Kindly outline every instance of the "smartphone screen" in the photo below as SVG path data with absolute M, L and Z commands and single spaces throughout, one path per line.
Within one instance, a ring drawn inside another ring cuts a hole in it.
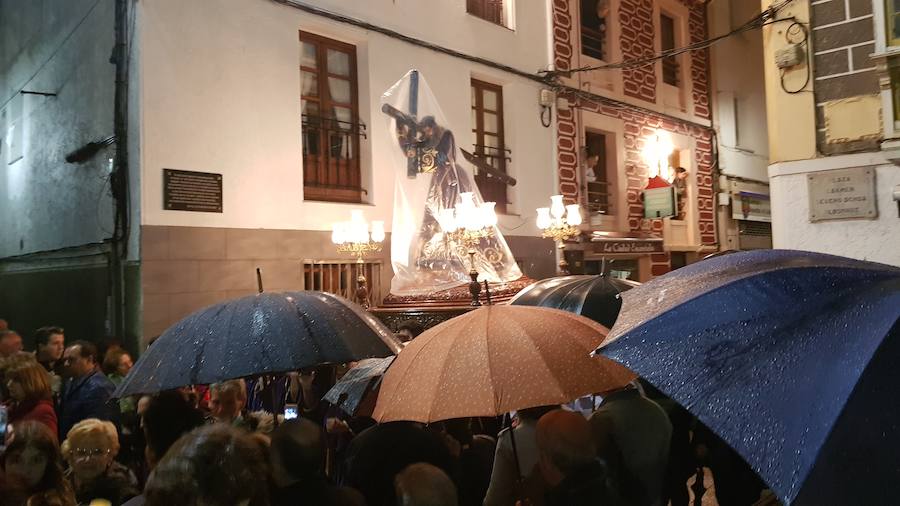
M 285 420 L 294 419 L 298 418 L 298 408 L 296 404 L 285 404 L 284 417 Z
M 6 406 L 0 405 L 0 448 L 6 449 L 4 444 L 6 437 L 8 419 L 8 415 Z

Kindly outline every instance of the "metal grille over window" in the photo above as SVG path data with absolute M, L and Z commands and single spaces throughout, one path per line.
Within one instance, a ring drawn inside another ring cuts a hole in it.
M 676 31 L 675 20 L 671 17 L 665 14 L 660 14 L 660 21 L 661 47 L 663 51 L 671 50 L 676 48 Z M 676 56 L 669 56 L 662 59 L 662 78 L 664 83 L 673 86 L 678 86 L 680 82 L 678 78 L 680 67 Z
M 359 148 L 361 138 L 365 138 L 365 125 L 359 121 L 358 108 L 355 46 L 301 32 L 301 111 L 304 175 L 304 197 L 308 200 L 321 200 L 345 202 L 360 202 L 364 190 L 361 186 Z
M 608 0 L 580 0 L 580 18 L 581 50 L 583 55 L 602 60 L 606 60 L 606 37 L 607 29 L 606 22 L 609 12 Z
M 356 302 L 357 279 L 360 274 L 364 275 L 368 281 L 369 295 L 370 304 L 380 304 L 386 294 L 383 291 L 381 280 L 382 261 L 366 261 L 360 264 L 353 260 L 320 260 L 304 259 L 303 264 L 303 289 L 321 291 L 335 294 Z
M 503 123 L 503 106 L 502 87 L 473 79 L 471 83 L 472 99 L 472 123 L 476 141 L 474 148 L 474 155 L 486 161 L 489 166 L 503 173 L 507 173 L 507 163 L 511 161 L 511 151 L 505 147 Z M 500 212 L 506 212 L 508 203 L 507 190 L 507 183 L 479 170 L 475 167 L 475 181 L 484 200 L 496 202 L 495 209 Z

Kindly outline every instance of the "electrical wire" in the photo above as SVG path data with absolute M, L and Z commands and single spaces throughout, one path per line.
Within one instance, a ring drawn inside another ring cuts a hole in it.
M 809 84 L 811 79 L 811 73 L 810 48 L 808 44 L 809 36 L 808 30 L 804 24 L 795 20 L 788 28 L 785 33 L 785 38 L 788 43 L 795 44 L 802 46 L 806 46 L 804 50 L 806 54 L 806 77 L 803 85 L 795 90 L 788 90 L 785 84 L 785 79 L 786 73 L 785 69 L 780 69 L 780 86 L 784 92 L 793 95 L 804 92 Z M 791 39 L 792 31 L 794 27 L 798 27 L 803 36 L 802 40 L 794 43 Z
M 1 110 L 8 104 L 31 83 L 50 61 L 52 61 L 63 47 L 66 46 L 69 40 L 84 23 L 100 2 L 100 0 L 97 0 L 89 9 L 51 54 L 23 84 L 15 93 L 0 106 Z
M 549 128 L 552 123 L 552 107 L 548 106 L 544 106 L 542 110 L 540 115 L 541 123 L 545 128 Z M 544 119 L 546 115 L 546 120 Z
M 557 70 L 540 72 L 551 78 L 561 75 L 598 70 L 610 70 L 619 69 L 624 70 L 638 68 L 654 64 L 660 60 L 684 53 L 706 49 L 725 39 L 753 30 L 759 29 L 769 24 L 787 21 L 796 21 L 793 17 L 780 19 L 776 19 L 777 13 L 794 0 L 783 0 L 777 4 L 771 6 L 761 13 L 728 33 L 681 47 L 667 50 L 640 58 L 593 66 L 587 66 L 561 71 Z

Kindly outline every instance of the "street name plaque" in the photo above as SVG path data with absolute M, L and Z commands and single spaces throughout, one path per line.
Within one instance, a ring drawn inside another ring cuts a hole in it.
M 168 169 L 163 169 L 163 185 L 164 209 L 168 210 L 223 213 L 222 180 L 222 174 Z
M 808 175 L 809 211 L 809 218 L 810 222 L 851 219 L 877 219 L 875 184 L 875 171 L 873 167 L 858 167 L 847 169 L 824 171 Z

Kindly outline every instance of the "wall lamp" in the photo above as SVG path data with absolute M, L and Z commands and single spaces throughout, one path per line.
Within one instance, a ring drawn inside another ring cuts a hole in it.
M 90 142 L 75 150 L 65 155 L 65 161 L 69 163 L 84 163 L 92 158 L 103 148 L 116 142 L 116 137 L 113 135 L 97 141 Z

